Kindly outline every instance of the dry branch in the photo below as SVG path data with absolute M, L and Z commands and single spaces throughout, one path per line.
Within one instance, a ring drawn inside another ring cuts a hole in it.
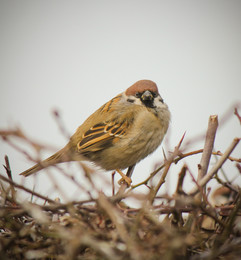
M 200 164 L 198 166 L 198 181 L 199 181 L 206 175 L 212 152 L 213 151 L 214 143 L 216 132 L 218 125 L 218 119 L 217 115 L 212 115 L 214 116 L 210 116 L 208 124 L 208 130 L 207 128 L 205 143 L 202 155 Z
M 172 163 L 174 162 L 174 160 L 179 153 L 179 150 L 185 136 L 185 132 L 177 146 L 172 154 L 169 159 L 167 159 L 165 163 L 165 167 L 160 179 L 158 183 L 154 189 L 150 191 L 150 200 L 151 204 L 153 203 L 158 191 L 165 181 L 165 179 Z
M 64 203 L 47 197 L 31 190 L 13 181 L 13 175 L 7 156 L 5 160 L 5 168 L 8 178 L 0 174 L 1 183 L 0 210 L 0 259 L 96 259 L 111 260 L 182 259 L 238 259 L 241 254 L 241 230 L 239 225 L 241 214 L 241 204 L 240 187 L 235 186 L 230 180 L 221 180 L 217 173 L 227 159 L 234 161 L 233 168 L 241 172 L 240 167 L 241 158 L 229 157 L 241 139 L 236 137 L 224 153 L 212 151 L 217 125 L 217 118 L 210 117 L 204 149 L 184 151 L 182 143 L 184 136 L 170 155 L 165 156 L 164 161 L 158 169 L 151 173 L 147 179 L 129 188 L 124 181 L 120 187 L 115 186 L 114 178 L 112 184 L 112 196 L 108 197 L 95 186 L 88 168 L 83 169 L 92 190 L 98 195 L 93 196 L 89 190 L 77 181 L 75 177 L 56 167 L 59 172 L 74 184 L 82 192 L 88 195 L 89 199 Z M 213 177 L 225 188 L 226 203 L 216 205 L 210 203 L 208 195 L 203 193 L 203 188 Z M 159 190 L 165 183 L 166 178 L 174 164 L 177 164 L 186 157 L 184 165 L 180 168 L 175 194 L 158 196 Z M 202 153 L 202 158 L 200 164 L 198 181 L 191 175 L 196 186 L 190 191 L 184 192 L 183 184 L 186 179 L 186 173 L 190 172 L 188 165 L 189 158 L 194 155 Z M 27 138 L 19 129 L 15 131 L 0 131 L 0 135 L 20 152 L 25 153 L 10 140 L 11 136 L 16 136 L 24 140 L 38 150 L 44 147 L 35 143 Z M 22 202 L 12 192 L 18 189 L 44 200 L 47 204 L 41 205 L 36 203 Z M 138 192 L 138 187 L 148 184 L 155 176 L 159 179 L 148 195 Z M 127 199 L 139 200 L 141 206 L 133 208 L 126 204 Z M 219 159 L 213 167 L 208 171 L 211 155 L 217 155 Z M 58 114 L 55 114 L 60 130 L 67 136 L 63 123 L 60 119 Z M 199 192 L 204 195 L 202 201 L 194 195 Z M 128 177 L 131 177 L 134 166 L 128 170 Z M 53 186 L 58 190 L 54 177 L 52 177 Z M 157 172 L 161 172 L 160 176 L 156 176 Z M 33 156 L 29 155 L 30 160 Z
M 238 112 L 238 109 L 236 107 L 234 110 L 234 113 L 237 117 L 241 125 L 241 117 Z
M 40 194 L 27 188 L 22 185 L 16 183 L 0 174 L 0 179 L 8 183 L 14 187 L 25 191 L 25 192 L 30 193 L 30 194 L 42 199 L 45 201 L 47 201 L 51 203 L 56 203 L 55 201 Z
M 228 148 L 218 161 L 208 173 L 199 181 L 198 185 L 201 187 L 202 187 L 207 184 L 207 183 L 217 172 L 222 166 L 232 152 L 235 148 L 239 142 L 240 140 L 240 138 L 235 138 Z M 196 187 L 188 193 L 190 194 L 188 195 L 194 195 L 199 191 L 198 187 Z

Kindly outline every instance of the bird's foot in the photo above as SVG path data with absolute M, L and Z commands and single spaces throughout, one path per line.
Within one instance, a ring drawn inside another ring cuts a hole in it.
M 124 183 L 126 183 L 129 188 L 132 182 L 131 178 L 127 177 L 121 170 L 117 169 L 115 170 L 120 174 L 122 178 L 118 181 L 119 186 L 120 185 Z

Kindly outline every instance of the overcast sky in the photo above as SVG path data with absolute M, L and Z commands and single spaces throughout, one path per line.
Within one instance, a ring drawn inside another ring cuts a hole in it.
M 210 114 L 217 114 L 220 119 L 236 103 L 241 101 L 241 1 L 226 0 L 206 1 L 140 1 L 71 1 L 24 1 L 0 0 L 0 128 L 5 129 L 20 127 L 24 133 L 39 142 L 52 146 L 56 151 L 68 142 L 59 129 L 53 116 L 53 109 L 59 111 L 67 131 L 71 134 L 92 113 L 104 103 L 140 79 L 149 79 L 155 81 L 163 98 L 169 106 L 172 116 L 168 137 L 169 146 L 172 151 L 186 130 L 186 140 L 205 132 Z M 0 165 L 4 164 L 4 155 L 8 153 L 15 181 L 23 183 L 23 177 L 18 176 L 18 173 L 33 165 L 25 156 L 1 141 L 0 146 Z M 234 137 L 241 137 L 240 125 L 236 117 L 231 114 L 225 124 L 219 128 L 216 138 L 215 149 L 224 152 Z M 138 165 L 133 176 L 133 183 L 137 183 L 149 175 L 155 163 L 163 159 L 161 146 L 156 152 Z M 50 181 L 45 173 L 37 175 L 36 190 L 47 193 L 45 185 Z M 178 168 L 174 167 L 169 178 L 169 192 L 175 189 Z M 196 175 L 196 166 L 200 159 L 197 155 L 191 163 L 192 171 Z M 25 183 L 31 188 L 36 179 L 31 176 Z M 202 147 L 204 142 L 199 142 L 193 147 L 189 147 L 187 151 Z M 240 157 L 241 145 L 234 151 L 233 156 Z M 233 176 L 237 176 L 234 166 L 230 165 Z M 25 143 L 20 143 L 20 148 L 27 149 Z M 60 179 L 60 185 L 66 185 L 65 180 Z M 5 174 L 2 166 L 0 172 Z M 241 178 L 235 181 L 241 183 Z M 110 181 L 110 176 L 105 174 Z

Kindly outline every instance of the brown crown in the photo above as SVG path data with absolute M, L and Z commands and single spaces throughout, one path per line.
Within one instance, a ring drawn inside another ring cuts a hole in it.
M 134 95 L 139 92 L 141 93 L 147 90 L 157 93 L 158 93 L 158 89 L 156 83 L 150 80 L 139 80 L 127 89 L 125 93 L 126 93 L 127 96 L 132 95 Z

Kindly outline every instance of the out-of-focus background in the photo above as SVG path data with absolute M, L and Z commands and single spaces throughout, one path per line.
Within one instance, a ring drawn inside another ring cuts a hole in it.
M 228 113 L 225 123 L 221 122 L 216 136 L 215 149 L 224 152 L 234 137 L 240 137 L 240 125 L 237 118 L 233 114 L 233 108 L 241 99 L 241 1 L 202 1 L 96 1 L 23 1 L 0 0 L 0 129 L 10 129 L 18 127 L 28 136 L 34 140 L 52 147 L 52 152 L 66 145 L 67 139 L 60 130 L 53 115 L 53 111 L 57 110 L 68 133 L 72 134 L 87 117 L 104 103 L 140 79 L 150 79 L 158 84 L 160 93 L 169 107 L 172 114 L 172 119 L 167 137 L 163 145 L 151 156 L 139 163 L 135 170 L 133 177 L 134 184 L 139 182 L 149 175 L 155 164 L 163 160 L 162 146 L 167 154 L 175 147 L 186 130 L 185 141 L 205 133 L 210 114 L 218 114 L 220 121 Z M 65 195 L 55 194 L 49 175 L 43 172 L 26 180 L 17 174 L 34 164 L 21 153 L 2 140 L 0 146 L 0 165 L 4 164 L 4 154 L 9 156 L 14 180 L 50 197 L 57 196 L 78 200 L 81 192 L 57 172 L 53 174 Z M 200 156 L 195 156 L 182 161 L 178 166 L 173 168 L 165 188 L 171 194 L 175 189 L 178 170 L 186 160 L 195 177 Z M 223 169 L 226 174 L 238 184 L 241 180 L 235 167 L 229 163 Z M 112 176 L 101 171 L 96 178 L 105 179 L 105 184 L 99 184 L 107 194 L 111 193 L 110 181 Z M 186 151 L 203 148 L 203 138 L 197 142 L 191 144 Z M 81 172 L 76 165 L 62 166 L 71 168 L 77 178 L 84 178 Z M 34 153 L 25 143 L 12 139 L 12 142 L 28 152 Z M 241 151 L 240 144 L 232 155 L 240 158 Z M 187 191 L 193 185 L 190 176 L 185 183 Z M 2 166 L 0 172 L 5 174 Z M 46 158 L 47 153 L 41 155 Z

